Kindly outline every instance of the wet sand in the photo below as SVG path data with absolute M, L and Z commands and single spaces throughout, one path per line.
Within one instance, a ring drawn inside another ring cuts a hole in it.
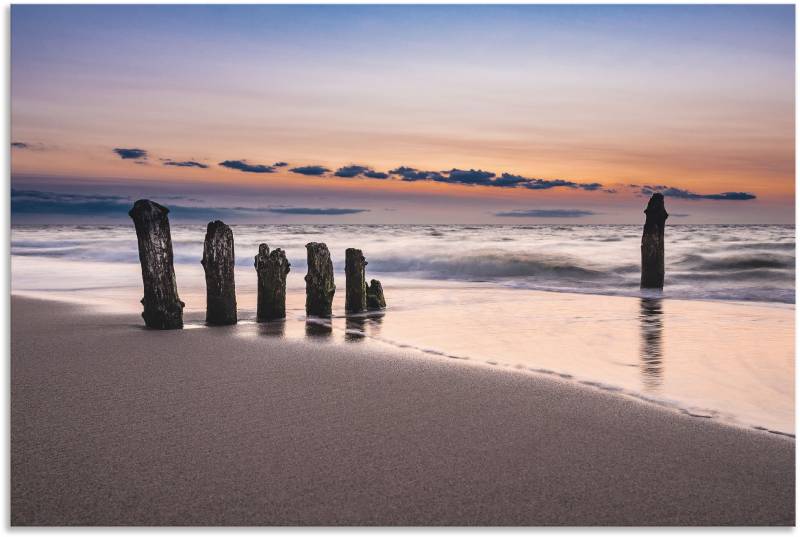
M 375 343 L 348 345 L 339 333 L 328 337 L 312 329 L 306 341 L 272 337 L 268 326 L 255 338 L 236 337 L 239 327 L 160 332 L 143 330 L 138 315 L 99 315 L 73 305 L 12 297 L 11 394 L 11 525 L 439 525 L 664 525 L 794 525 L 794 439 L 725 425 L 599 391 L 522 372 L 436 358 Z

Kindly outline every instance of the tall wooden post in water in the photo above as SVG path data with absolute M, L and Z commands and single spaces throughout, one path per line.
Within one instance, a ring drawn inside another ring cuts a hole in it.
M 327 317 L 331 316 L 332 308 L 332 301 L 336 288 L 334 282 L 333 267 L 328 248 L 324 243 L 311 242 L 306 245 L 308 271 L 305 277 L 306 285 L 306 313 L 310 316 Z
M 664 234 L 665 222 L 668 217 L 664 204 L 664 196 L 660 193 L 655 193 L 651 197 L 645 210 L 646 220 L 643 231 L 641 246 L 641 288 L 652 288 L 663 289 L 665 266 L 664 259 Z
M 207 309 L 206 322 L 211 325 L 228 325 L 237 323 L 237 310 L 234 273 L 235 261 L 233 233 L 229 226 L 218 220 L 208 223 L 204 244 L 203 258 L 201 262 L 204 267 L 207 293 Z
M 270 252 L 267 244 L 263 243 L 259 245 L 259 253 L 255 257 L 255 267 L 258 279 L 257 300 L 257 321 L 264 321 L 280 319 L 285 318 L 286 283 L 286 277 L 291 268 L 283 250 L 278 248 Z
M 353 248 L 347 248 L 345 254 L 346 294 L 345 310 L 349 313 L 356 313 L 365 311 L 367 307 L 367 303 L 365 271 L 366 261 L 361 250 Z
M 137 200 L 128 215 L 133 219 L 137 235 L 139 256 L 141 265 L 144 293 L 141 302 L 145 308 L 142 314 L 146 327 L 158 329 L 179 329 L 183 327 L 182 312 L 184 305 L 178 295 L 173 263 L 173 254 L 167 208 L 148 199 Z

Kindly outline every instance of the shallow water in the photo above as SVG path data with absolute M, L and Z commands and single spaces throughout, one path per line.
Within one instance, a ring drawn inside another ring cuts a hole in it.
M 437 225 L 263 225 L 233 225 L 239 266 L 250 267 L 260 241 L 285 250 L 296 274 L 305 271 L 305 244 L 310 241 L 327 242 L 337 270 L 343 270 L 344 249 L 359 246 L 366 254 L 371 274 L 420 279 L 488 282 L 508 287 L 597 294 L 639 296 L 639 245 L 642 226 L 622 225 Z M 665 298 L 743 300 L 794 303 L 795 241 L 793 226 L 771 225 L 680 225 L 667 227 Z M 137 264 L 136 238 L 130 225 L 112 226 L 15 226 L 12 231 L 12 256 Z M 195 265 L 200 261 L 205 230 L 203 225 L 173 225 L 172 232 L 176 264 Z
M 366 344 L 372 339 L 437 355 L 546 374 L 723 421 L 794 433 L 794 228 L 782 226 L 673 226 L 667 232 L 667 283 L 663 294 L 638 290 L 638 226 L 234 226 L 237 250 L 237 294 L 242 323 L 236 332 L 243 337 L 313 338 L 340 344 Z M 76 227 L 12 228 L 12 292 L 86 302 L 121 311 L 140 311 L 141 284 L 134 233 L 131 227 L 80 228 Z M 346 246 L 361 246 L 368 260 L 368 276 L 382 279 L 390 307 L 384 313 L 306 322 L 303 309 L 304 244 L 312 240 L 326 242 L 333 252 L 339 290 L 335 297 L 334 312 L 343 312 L 343 251 Z M 286 322 L 255 324 L 255 273 L 251 261 L 260 241 L 286 249 L 291 264 Z M 203 226 L 176 226 L 173 230 L 179 291 L 186 305 L 187 328 L 201 328 L 205 302 L 201 265 Z

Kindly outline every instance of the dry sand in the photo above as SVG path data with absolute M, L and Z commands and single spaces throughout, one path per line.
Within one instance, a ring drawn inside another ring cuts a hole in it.
M 251 339 L 236 337 L 237 327 L 161 332 L 143 330 L 136 315 L 100 316 L 70 305 L 12 297 L 11 394 L 11 524 L 16 525 L 435 525 L 531 525 L 794 524 L 794 439 L 726 426 L 591 389 L 515 371 L 483 367 L 365 344 L 318 340 L 294 341 L 266 335 Z

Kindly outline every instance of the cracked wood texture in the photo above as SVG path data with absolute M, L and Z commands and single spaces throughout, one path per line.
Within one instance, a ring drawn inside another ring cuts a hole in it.
M 208 223 L 204 244 L 203 258 L 201 262 L 204 268 L 207 294 L 207 306 L 206 323 L 212 325 L 228 325 L 237 323 L 237 310 L 234 273 L 235 261 L 233 233 L 229 226 L 218 220 Z
M 141 301 L 144 307 L 142 315 L 147 327 L 157 329 L 179 329 L 183 327 L 182 312 L 185 304 L 179 299 L 173 263 L 173 253 L 168 215 L 169 210 L 159 204 L 149 200 L 142 199 L 135 202 L 129 214 L 134 223 L 137 235 L 139 256 L 142 272 L 144 295 Z
M 290 269 L 290 265 L 283 250 L 278 248 L 270 252 L 267 244 L 263 243 L 259 245 L 259 251 L 254 264 L 258 277 L 257 300 L 257 321 L 264 321 L 275 320 L 285 318 L 286 284 L 286 279 Z
M 351 313 L 356 313 L 365 311 L 367 307 L 365 269 L 367 262 L 361 250 L 353 248 L 347 248 L 345 254 L 345 270 L 346 280 L 345 311 Z
M 661 193 L 655 193 L 651 197 L 645 210 L 646 218 L 643 231 L 641 246 L 641 288 L 651 288 L 662 289 L 664 284 L 665 263 L 664 258 L 664 229 L 668 214 L 665 209 L 664 198 Z
M 372 279 L 366 289 L 367 308 L 371 310 L 380 309 L 386 309 L 386 303 L 382 286 L 380 280 Z
M 330 317 L 332 310 L 332 302 L 335 290 L 333 267 L 328 248 L 324 243 L 311 242 L 306 245 L 308 271 L 305 277 L 306 285 L 306 312 L 308 316 Z

